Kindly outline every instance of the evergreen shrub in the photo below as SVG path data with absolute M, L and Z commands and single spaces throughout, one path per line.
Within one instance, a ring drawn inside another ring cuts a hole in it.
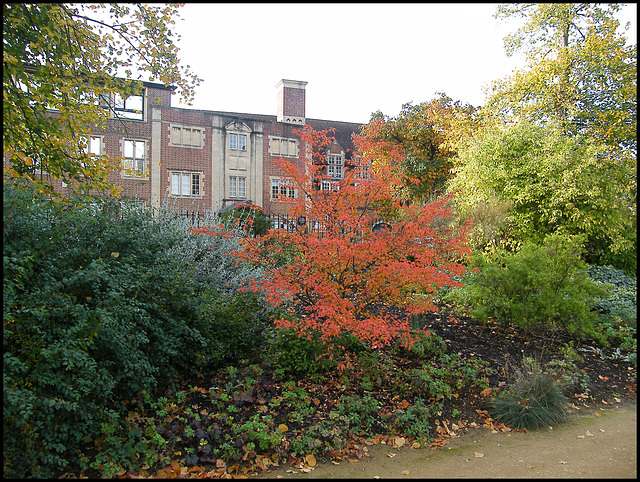
M 449 301 L 465 307 L 476 320 L 484 323 L 491 317 L 504 323 L 514 324 L 529 330 L 549 331 L 562 327 L 578 337 L 599 337 L 596 327 L 597 314 L 591 309 L 593 301 L 607 294 L 606 288 L 593 282 L 587 275 L 587 265 L 581 258 L 582 237 L 569 237 L 553 234 L 546 237 L 542 245 L 526 241 L 520 250 L 514 253 L 503 251 L 492 254 L 491 261 L 481 254 L 474 256 L 474 271 L 465 277 L 463 287 L 451 291 L 444 298 Z
M 44 199 L 28 187 L 5 182 L 3 193 L 3 364 L 4 477 L 53 477 L 77 459 L 80 447 L 88 440 L 100 438 L 104 426 L 118 427 L 128 404 L 139 392 L 157 393 L 175 383 L 182 373 L 192 373 L 208 364 L 218 365 L 230 358 L 230 350 L 244 349 L 244 358 L 265 345 L 267 312 L 259 311 L 256 300 L 236 300 L 215 268 L 216 259 L 227 253 L 225 245 L 219 249 L 209 239 L 208 244 L 189 231 L 183 220 L 126 208 L 126 204 L 110 199 L 71 199 L 63 203 Z M 213 361 L 205 357 L 221 344 L 227 348 Z M 242 267 L 238 267 L 228 283 L 239 286 Z M 243 306 L 242 314 L 229 314 L 235 309 L 224 304 Z M 202 249 L 185 254 L 197 242 Z M 231 260 L 221 265 L 232 272 Z M 215 288 L 226 287 L 224 296 Z M 235 324 L 242 315 L 245 323 Z

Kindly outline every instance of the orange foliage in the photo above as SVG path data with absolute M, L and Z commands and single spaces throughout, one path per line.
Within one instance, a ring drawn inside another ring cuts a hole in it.
M 291 201 L 289 214 L 294 217 L 305 216 L 307 223 L 298 226 L 295 232 L 273 229 L 265 236 L 243 238 L 242 258 L 264 265 L 270 270 L 266 278 L 253 284 L 253 290 L 264 290 L 268 302 L 288 308 L 293 316 L 276 320 L 276 326 L 296 329 L 303 335 L 317 330 L 325 341 L 347 332 L 374 346 L 382 346 L 398 336 L 410 344 L 409 315 L 434 310 L 433 295 L 437 287 L 456 284 L 452 276 L 464 273 L 463 261 L 470 253 L 465 241 L 466 228 L 456 230 L 446 222 L 450 215 L 447 198 L 423 207 L 402 205 L 393 195 L 397 180 L 392 169 L 382 167 L 371 173 L 371 159 L 355 156 L 343 179 L 333 179 L 326 175 L 325 149 L 333 141 L 326 131 L 316 132 L 306 125 L 298 134 L 312 155 L 301 164 L 279 159 L 283 177 L 297 190 L 298 196 Z M 383 220 L 385 229 L 373 230 L 372 223 Z M 407 311 L 401 316 L 396 307 Z M 287 256 L 287 261 L 273 264 Z

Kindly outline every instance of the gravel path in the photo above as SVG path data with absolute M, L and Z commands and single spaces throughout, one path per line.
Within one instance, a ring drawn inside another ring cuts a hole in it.
M 567 423 L 558 427 L 527 433 L 520 432 L 494 433 L 487 429 L 473 429 L 459 438 L 450 440 L 445 447 L 433 450 L 403 448 L 395 449 L 382 445 L 369 447 L 370 456 L 353 463 L 344 460 L 338 464 L 318 464 L 310 473 L 290 472 L 290 467 L 281 467 L 259 476 L 266 478 L 490 478 L 637 478 L 637 411 L 636 402 L 608 408 L 584 408 Z

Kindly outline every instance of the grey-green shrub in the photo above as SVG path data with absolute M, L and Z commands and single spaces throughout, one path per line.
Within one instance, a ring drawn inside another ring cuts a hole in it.
M 596 299 L 593 304 L 594 309 L 600 314 L 605 322 L 613 323 L 618 319 L 624 324 L 629 326 L 636 327 L 637 323 L 637 277 L 627 275 L 621 270 L 617 269 L 612 266 L 605 266 L 591 265 L 588 269 L 588 276 L 597 283 L 605 285 L 610 292 L 609 296 Z
M 516 429 L 525 429 L 529 430 L 561 424 L 567 419 L 567 400 L 553 378 L 542 372 L 536 371 L 532 373 L 524 374 L 511 386 L 493 401 L 492 413 L 497 421 Z

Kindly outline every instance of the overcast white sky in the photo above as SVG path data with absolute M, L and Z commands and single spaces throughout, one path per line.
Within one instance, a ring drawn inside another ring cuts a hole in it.
M 351 122 L 368 123 L 371 113 L 380 110 L 386 115 L 396 116 L 406 102 L 420 103 L 432 99 L 439 90 L 453 99 L 477 106 L 484 103 L 483 87 L 525 65 L 522 58 L 508 58 L 504 52 L 503 38 L 517 27 L 493 18 L 497 4 L 340 4 L 336 3 L 324 4 L 212 4 L 186 3 L 174 28 L 182 37 L 179 43 L 181 61 L 203 79 L 191 107 L 198 109 L 276 115 L 276 84 L 282 79 L 306 81 L 306 116 L 310 118 Z M 637 43 L 637 4 L 627 4 L 619 17 L 622 23 L 631 22 L 630 43 Z

